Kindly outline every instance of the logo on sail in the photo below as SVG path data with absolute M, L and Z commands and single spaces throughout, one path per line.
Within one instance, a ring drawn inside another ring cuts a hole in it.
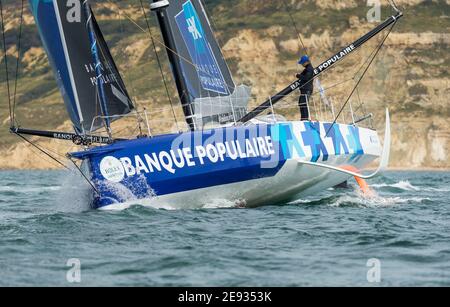
M 202 36 L 200 32 L 198 30 L 195 23 L 195 19 L 196 18 L 192 17 L 186 20 L 188 24 L 188 29 L 189 31 L 192 35 L 194 40 L 197 40 L 202 38 Z
M 183 9 L 179 14 L 175 16 L 175 19 L 183 39 L 189 52 L 190 60 L 195 67 L 201 85 L 203 89 L 209 91 L 225 95 L 229 94 L 228 88 L 216 58 L 209 42 L 208 41 L 199 16 L 192 2 L 190 0 L 183 4 Z

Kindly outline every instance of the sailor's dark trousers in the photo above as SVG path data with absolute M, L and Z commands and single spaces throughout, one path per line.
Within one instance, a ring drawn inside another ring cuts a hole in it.
M 301 121 L 305 121 L 309 120 L 309 108 L 310 98 L 312 94 L 312 91 L 304 91 L 306 92 L 301 92 L 301 94 L 299 100 L 299 105 L 301 117 Z

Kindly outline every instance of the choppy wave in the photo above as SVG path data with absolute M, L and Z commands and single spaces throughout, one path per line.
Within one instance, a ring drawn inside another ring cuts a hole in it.
M 401 196 L 382 195 L 377 191 L 386 188 L 390 188 L 406 192 L 418 192 L 426 190 L 431 191 L 445 191 L 445 189 L 431 188 L 422 188 L 414 185 L 405 179 L 396 183 L 389 184 L 385 183 L 371 185 L 375 193 L 371 196 L 367 196 L 361 193 L 355 185 L 354 190 L 350 189 L 343 194 L 337 194 L 337 196 L 322 198 L 324 199 L 299 199 L 289 204 L 298 205 L 325 205 L 333 207 L 342 207 L 351 206 L 365 208 L 388 207 L 406 204 L 422 203 L 431 200 L 430 198 L 417 196 Z M 109 189 L 115 191 L 121 202 L 107 207 L 105 211 L 117 211 L 126 210 L 134 206 L 141 206 L 156 209 L 171 210 L 202 209 L 216 209 L 239 208 L 244 208 L 246 204 L 236 200 L 212 199 L 205 200 L 205 203 L 199 204 L 187 204 L 185 199 L 180 199 L 163 202 L 155 195 L 153 190 L 148 185 L 148 197 L 145 199 L 138 199 L 132 191 L 119 184 L 113 186 L 109 186 Z M 339 192 L 334 189 L 328 189 L 327 192 L 332 195 Z M 85 183 L 81 183 L 85 188 Z
M 345 194 L 338 196 L 330 197 L 319 200 L 298 200 L 291 203 L 291 204 L 296 205 L 324 205 L 332 207 L 348 207 L 371 208 L 376 208 L 389 207 L 401 205 L 408 204 L 422 203 L 428 201 L 433 201 L 429 198 L 423 197 L 403 197 L 397 196 L 393 197 L 383 196 L 376 195 L 371 197 L 367 197 L 356 192 L 350 192 L 349 194 Z
M 135 206 L 140 206 L 148 208 L 164 210 L 170 211 L 181 210 L 215 209 L 243 208 L 246 205 L 238 201 L 234 201 L 221 199 L 210 199 L 206 202 L 202 204 L 189 204 L 184 200 L 161 201 L 157 196 L 148 197 L 148 198 L 140 200 L 136 199 L 134 196 L 130 196 L 130 198 L 124 202 L 111 205 L 106 207 L 101 210 L 108 211 L 120 211 L 129 209 Z
M 46 187 L 46 186 L 27 187 L 7 186 L 0 186 L 0 193 L 3 192 L 25 193 L 37 193 L 49 191 L 58 191 L 62 189 L 62 186 L 50 186 Z
M 350 206 L 354 206 L 366 208 L 389 207 L 406 204 L 422 203 L 425 201 L 432 201 L 428 198 L 418 197 L 383 197 L 379 196 L 369 197 L 358 197 L 347 195 L 341 197 L 336 201 L 329 205 L 333 207 Z
M 324 191 L 311 197 L 301 199 L 291 204 L 279 204 L 253 209 L 234 210 L 237 202 L 220 200 L 204 200 L 206 204 L 193 204 L 186 198 L 164 204 L 151 198 L 143 202 L 136 201 L 127 191 L 123 193 L 131 198 L 121 211 L 106 213 L 89 210 L 90 187 L 83 178 L 66 173 L 50 172 L 12 172 L 2 177 L 0 171 L 0 187 L 11 187 L 28 192 L 14 193 L 8 188 L 0 189 L 0 233 L 0 265 L 3 269 L 0 286 L 24 285 L 29 286 L 71 286 L 66 281 L 66 260 L 75 257 L 82 262 L 82 286 L 237 286 L 245 284 L 255 286 L 371 286 L 367 281 L 367 259 L 379 258 L 382 263 L 382 285 L 415 286 L 426 285 L 433 286 L 450 285 L 448 266 L 450 262 L 449 242 L 450 194 L 446 191 L 450 182 L 450 174 L 418 173 L 388 173 L 385 178 L 379 178 L 372 187 L 378 195 L 371 198 L 364 197 L 357 189 L 337 189 Z
M 413 185 L 408 181 L 403 181 L 403 180 L 393 184 L 384 183 L 378 184 L 371 184 L 370 186 L 374 188 L 383 188 L 388 187 L 395 188 L 407 191 L 419 191 L 422 189 L 418 187 Z
M 237 201 L 233 201 L 220 199 L 214 199 L 209 203 L 203 206 L 203 209 L 217 209 L 236 208 L 243 208 L 245 207 L 245 203 Z
M 400 189 L 398 190 L 408 191 L 421 192 L 419 191 L 428 192 L 450 192 L 450 187 L 446 188 L 447 187 L 435 187 L 429 186 L 433 184 L 431 182 L 430 185 L 426 186 L 420 186 L 414 185 L 407 180 L 401 180 L 401 181 L 394 183 L 391 184 L 387 183 L 371 184 L 370 186 L 376 189 L 389 188 Z

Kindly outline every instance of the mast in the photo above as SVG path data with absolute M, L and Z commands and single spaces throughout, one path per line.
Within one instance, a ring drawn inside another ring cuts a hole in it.
M 189 91 L 183 75 L 181 66 L 177 58 L 178 53 L 173 34 L 167 14 L 166 9 L 170 4 L 168 0 L 154 0 L 150 5 L 151 10 L 156 13 L 167 53 L 175 79 L 177 89 L 181 102 L 186 121 L 191 131 L 195 131 L 195 124 L 193 118 L 194 115 L 191 106 L 191 102 L 189 98 Z
M 95 68 L 97 83 L 98 94 L 100 102 L 100 106 L 102 114 L 104 118 L 105 127 L 110 138 L 112 138 L 111 127 L 111 123 L 109 118 L 109 114 L 103 81 L 103 75 L 102 71 L 103 69 L 102 64 L 99 53 L 93 20 L 92 16 L 92 12 L 89 4 L 89 0 L 87 0 L 83 3 L 87 22 L 86 26 L 88 27 L 89 38 L 91 45 L 91 51 L 93 59 L 95 64 Z
M 328 59 L 318 66 L 314 71 L 314 77 L 308 82 L 312 82 L 315 78 L 331 68 L 338 62 L 352 53 L 371 39 L 388 27 L 396 22 L 403 16 L 402 12 L 397 10 L 397 14 L 388 18 L 388 19 L 369 32 Z M 251 120 L 266 110 L 270 108 L 288 95 L 297 90 L 300 86 L 300 80 L 296 80 L 287 87 L 257 107 L 242 118 L 237 122 L 245 123 Z

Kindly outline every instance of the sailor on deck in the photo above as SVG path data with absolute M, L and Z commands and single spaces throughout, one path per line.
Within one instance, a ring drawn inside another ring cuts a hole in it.
M 314 89 L 313 86 L 314 69 L 308 56 L 304 54 L 298 63 L 299 64 L 306 68 L 302 72 L 296 75 L 300 82 L 300 90 L 301 94 L 299 100 L 299 104 L 301 116 L 301 121 L 305 121 L 309 120 L 309 101 Z

